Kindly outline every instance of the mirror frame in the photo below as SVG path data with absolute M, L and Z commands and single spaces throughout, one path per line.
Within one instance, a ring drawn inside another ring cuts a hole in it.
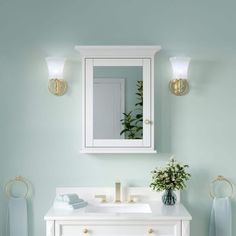
M 84 153 L 157 153 L 154 149 L 154 55 L 162 48 L 159 46 L 75 46 L 76 50 L 79 51 L 82 57 L 82 69 L 84 98 L 83 143 L 81 152 Z M 143 81 L 144 85 L 143 96 L 143 139 L 93 139 L 93 66 L 143 66 Z

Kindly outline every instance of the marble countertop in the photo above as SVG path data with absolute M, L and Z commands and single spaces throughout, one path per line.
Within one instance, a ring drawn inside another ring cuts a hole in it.
M 49 220 L 107 220 L 111 221 L 118 220 L 191 220 L 192 218 L 188 211 L 181 203 L 177 203 L 176 205 L 172 206 L 168 206 L 164 205 L 160 202 L 148 202 L 151 209 L 151 213 L 104 213 L 86 212 L 86 208 L 75 210 L 64 210 L 51 208 L 47 213 L 44 218 L 46 221 Z M 131 204 L 136 204 L 135 202 Z

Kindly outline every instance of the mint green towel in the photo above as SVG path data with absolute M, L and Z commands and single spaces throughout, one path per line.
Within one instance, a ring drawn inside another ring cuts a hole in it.
M 25 198 L 11 198 L 9 199 L 8 210 L 8 228 L 9 236 L 28 236 L 28 228 L 27 209 L 27 203 Z
M 83 200 L 79 198 L 77 194 L 73 193 L 69 194 L 61 194 L 57 195 L 55 200 L 59 202 L 65 202 L 69 204 L 73 204 L 78 203 L 83 201 Z
M 210 220 L 209 235 L 210 236 L 232 236 L 232 228 L 231 209 L 231 205 L 229 197 L 224 197 L 222 198 L 214 198 L 212 208 Z

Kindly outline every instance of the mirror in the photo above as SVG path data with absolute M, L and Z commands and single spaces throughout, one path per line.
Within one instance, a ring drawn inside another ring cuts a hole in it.
M 143 66 L 93 66 L 93 131 L 94 139 L 143 139 Z
M 160 46 L 75 46 L 82 56 L 82 71 L 84 86 L 83 142 L 81 152 L 86 153 L 155 153 L 154 146 L 154 56 L 156 52 L 160 50 Z

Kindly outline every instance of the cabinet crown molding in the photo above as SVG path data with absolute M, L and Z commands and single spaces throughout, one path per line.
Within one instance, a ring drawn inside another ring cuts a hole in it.
M 81 56 L 86 57 L 90 57 L 90 56 L 94 58 L 99 57 L 108 57 L 112 58 L 125 57 L 150 57 L 154 56 L 157 52 L 161 50 L 161 46 L 157 45 L 139 46 L 130 46 L 126 45 L 122 46 L 110 46 L 112 45 L 106 46 L 92 46 L 78 45 L 74 47 L 80 54 Z

